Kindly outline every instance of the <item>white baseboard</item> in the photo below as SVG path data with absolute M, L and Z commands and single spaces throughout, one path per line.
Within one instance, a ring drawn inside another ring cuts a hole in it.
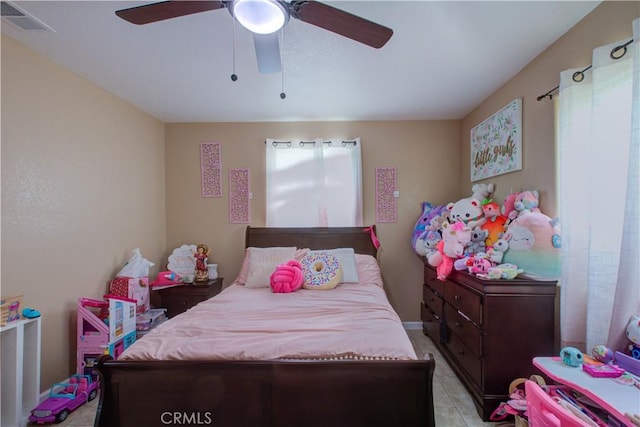
M 405 330 L 421 330 L 422 328 L 422 322 L 414 321 L 412 322 L 402 322 Z

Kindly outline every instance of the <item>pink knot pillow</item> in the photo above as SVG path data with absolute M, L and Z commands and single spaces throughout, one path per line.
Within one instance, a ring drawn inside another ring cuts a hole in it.
M 285 264 L 277 265 L 270 277 L 270 285 L 273 293 L 287 293 L 295 291 L 301 287 L 304 281 L 304 277 L 301 264 L 295 260 L 290 260 Z

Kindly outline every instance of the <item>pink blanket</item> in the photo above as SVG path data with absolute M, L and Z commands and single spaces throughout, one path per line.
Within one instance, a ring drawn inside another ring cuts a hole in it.
M 203 302 L 157 327 L 121 354 L 120 360 L 247 360 L 373 358 L 394 359 L 417 359 L 416 354 L 398 316 L 390 305 L 383 289 L 378 284 L 355 284 L 342 284 L 331 290 L 301 290 L 290 293 L 272 293 L 270 288 L 247 288 L 242 285 L 232 285 L 215 297 Z

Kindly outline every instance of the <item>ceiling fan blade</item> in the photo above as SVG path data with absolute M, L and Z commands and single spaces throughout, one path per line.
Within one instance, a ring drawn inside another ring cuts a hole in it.
M 115 12 L 117 16 L 133 24 L 141 25 L 178 17 L 203 12 L 217 9 L 225 7 L 224 1 L 163 1 L 120 10 Z
M 373 22 L 325 4 L 315 1 L 301 1 L 299 0 L 290 2 L 290 11 L 293 16 L 305 22 L 333 32 L 375 48 L 380 48 L 386 44 L 393 34 L 393 30 Z
M 281 71 L 281 61 L 279 45 L 278 32 L 268 34 L 261 34 L 253 33 L 253 36 L 259 72 L 262 73 L 275 73 Z

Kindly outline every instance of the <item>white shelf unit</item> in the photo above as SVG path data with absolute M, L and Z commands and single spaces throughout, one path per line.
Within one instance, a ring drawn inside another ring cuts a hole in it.
M 41 340 L 41 318 L 23 319 L 10 322 L 1 328 L 1 369 L 0 426 L 27 426 L 29 411 L 39 404 L 40 394 Z

